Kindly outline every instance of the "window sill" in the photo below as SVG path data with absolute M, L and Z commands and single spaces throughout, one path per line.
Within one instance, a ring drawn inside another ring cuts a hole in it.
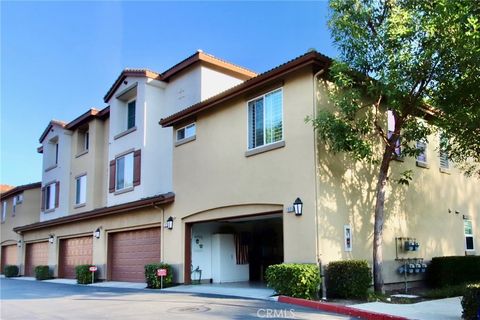
M 196 135 L 194 135 L 192 136 L 175 142 L 175 147 L 185 144 L 192 141 L 196 140 Z
M 470 256 L 472 256 L 476 255 L 476 250 L 474 249 L 470 250 L 465 250 L 465 255 Z
M 45 172 L 51 171 L 52 170 L 56 168 L 57 168 L 58 165 L 56 164 L 54 165 L 53 165 L 45 169 Z
M 449 168 L 439 168 L 439 170 L 441 173 L 450 174 L 451 174 L 451 172 Z
M 424 168 L 429 169 L 429 167 L 428 163 L 421 161 L 416 161 L 416 166 Z
M 114 136 L 114 140 L 116 140 L 137 130 L 137 127 L 135 126 L 122 132 Z
M 81 208 L 86 206 L 86 203 L 82 203 L 80 204 L 76 204 L 74 205 L 74 209 Z
M 125 193 L 130 192 L 134 190 L 134 187 L 129 187 L 124 189 L 118 190 L 117 189 L 114 193 L 114 195 L 119 195 Z
M 254 155 L 266 152 L 280 148 L 285 147 L 285 141 L 280 141 L 267 145 L 263 146 L 253 149 L 249 150 L 245 152 L 245 157 L 249 157 Z
M 55 211 L 55 208 L 51 208 L 53 209 L 48 209 L 43 212 L 44 213 L 50 213 Z
M 78 158 L 88 153 L 89 150 L 87 150 L 89 149 L 85 150 L 77 154 L 75 157 Z

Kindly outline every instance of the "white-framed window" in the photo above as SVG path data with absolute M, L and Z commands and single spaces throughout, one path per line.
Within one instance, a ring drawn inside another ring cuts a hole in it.
M 56 183 L 51 183 L 45 187 L 45 208 L 46 210 L 50 210 L 55 208 L 56 192 Z
M 474 245 L 474 239 L 473 232 L 472 221 L 470 220 L 464 220 L 464 225 L 465 245 L 465 250 L 468 251 L 473 251 L 475 250 Z
M 115 191 L 122 190 L 128 188 L 133 187 L 134 162 L 134 153 L 132 152 L 115 159 L 116 164 L 115 181 Z
M 135 117 L 136 109 L 136 100 L 132 100 L 127 103 L 127 130 L 132 128 L 135 127 L 135 123 L 136 121 Z
M 446 136 L 442 133 L 440 135 L 439 158 L 440 169 L 449 169 L 449 161 L 448 154 L 445 149 L 445 145 L 447 144 L 447 140 Z
M 387 113 L 387 127 L 388 131 L 387 138 L 390 139 L 390 138 L 393 134 L 395 130 L 395 119 L 394 114 L 392 110 L 388 110 Z M 394 155 L 397 157 L 401 157 L 401 138 L 399 137 L 395 143 Z
M 187 139 L 196 135 L 196 125 L 197 124 L 193 123 L 181 128 L 176 131 L 176 141 L 178 142 Z
M 352 242 L 352 229 L 350 225 L 344 225 L 344 250 L 347 252 L 351 252 L 352 250 L 353 245 Z
M 86 202 L 86 197 L 87 179 L 87 175 L 83 175 L 76 178 L 76 192 L 75 203 L 76 205 L 85 204 Z
M 89 150 L 89 131 L 87 126 L 86 128 L 80 129 L 78 132 L 78 153 L 84 152 Z
M 15 215 L 17 205 L 21 204 L 23 201 L 23 193 L 16 195 L 13 198 L 12 217 L 13 216 Z
M 3 201 L 2 204 L 2 213 L 1 222 L 4 223 L 6 219 L 7 205 L 7 201 Z
M 427 163 L 427 144 L 425 141 L 421 140 L 416 142 L 416 147 L 419 151 L 419 153 L 416 160 L 423 163 Z

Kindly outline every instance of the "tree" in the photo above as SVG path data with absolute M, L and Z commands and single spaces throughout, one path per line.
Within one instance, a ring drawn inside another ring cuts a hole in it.
M 334 84 L 329 86 L 329 97 L 335 109 L 320 111 L 315 119 L 311 119 L 321 139 L 332 152 L 347 152 L 359 161 L 368 161 L 378 166 L 375 197 L 373 254 L 374 287 L 376 292 L 384 292 L 382 272 L 382 236 L 384 221 L 384 205 L 386 197 L 386 184 L 395 179 L 388 179 L 391 161 L 398 157 L 398 149 L 401 144 L 402 156 L 416 156 L 421 152 L 416 145 L 415 141 L 426 141 L 434 128 L 431 123 L 442 127 L 449 142 L 444 144 L 453 159 L 462 160 L 469 158 L 480 160 L 479 124 L 480 60 L 479 29 L 480 6 L 476 0 L 435 0 L 431 1 L 415 0 L 330 0 L 330 17 L 329 24 L 334 42 L 339 49 L 341 61 L 333 61 L 327 78 Z M 396 181 L 407 185 L 411 177 L 411 172 L 405 172 Z M 392 126 L 390 132 L 385 126 L 385 112 L 388 107 Z M 476 171 L 470 167 L 471 173 Z

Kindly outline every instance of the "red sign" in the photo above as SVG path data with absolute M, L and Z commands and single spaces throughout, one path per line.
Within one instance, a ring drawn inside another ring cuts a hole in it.
M 157 269 L 157 276 L 167 276 L 167 269 Z
M 89 271 L 92 272 L 93 272 L 97 271 L 97 267 L 95 266 L 91 266 L 90 268 L 89 266 Z

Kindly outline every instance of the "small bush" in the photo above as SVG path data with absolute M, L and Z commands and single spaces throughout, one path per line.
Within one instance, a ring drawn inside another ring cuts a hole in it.
M 449 286 L 438 288 L 431 289 L 424 293 L 423 297 L 431 299 L 440 299 L 454 297 L 462 296 L 464 294 L 465 288 L 465 284 L 460 284 L 462 285 Z
M 362 299 L 366 299 L 368 296 L 368 290 L 370 287 L 372 280 L 371 271 L 366 260 L 347 260 L 345 261 L 338 261 L 329 263 L 326 269 L 326 282 L 327 294 L 329 298 Z
M 34 270 L 35 274 L 35 278 L 38 280 L 44 280 L 51 279 L 52 277 L 52 276 L 49 266 L 45 265 L 38 265 L 40 266 L 36 266 Z
M 480 256 L 451 256 L 447 257 L 433 257 L 427 269 L 426 279 L 429 286 L 433 288 L 437 288 L 468 283 L 473 283 L 480 282 Z
M 89 271 L 89 268 L 93 265 L 79 265 L 75 267 L 75 268 L 77 283 L 80 284 L 88 284 L 92 283 L 92 272 Z M 94 272 L 94 282 L 97 282 L 98 272 Z
M 265 276 L 267 281 L 267 285 L 275 290 L 279 294 L 297 298 L 312 299 L 316 299 L 320 284 L 320 279 L 318 266 L 313 264 L 277 264 L 275 265 L 271 265 L 266 269 Z
M 157 263 L 153 264 L 149 264 L 145 265 L 145 277 L 147 284 L 147 288 L 157 289 L 161 289 L 161 277 L 157 277 L 157 269 L 167 269 L 167 276 L 163 277 L 163 288 L 165 288 L 173 285 L 173 268 L 169 264 L 163 263 Z
M 5 277 L 14 277 L 18 276 L 19 270 L 18 266 L 14 265 L 5 265 L 4 268 L 4 273 Z
M 480 283 L 473 284 L 467 285 L 461 302 L 463 308 L 462 317 L 467 320 L 475 320 L 480 319 Z

